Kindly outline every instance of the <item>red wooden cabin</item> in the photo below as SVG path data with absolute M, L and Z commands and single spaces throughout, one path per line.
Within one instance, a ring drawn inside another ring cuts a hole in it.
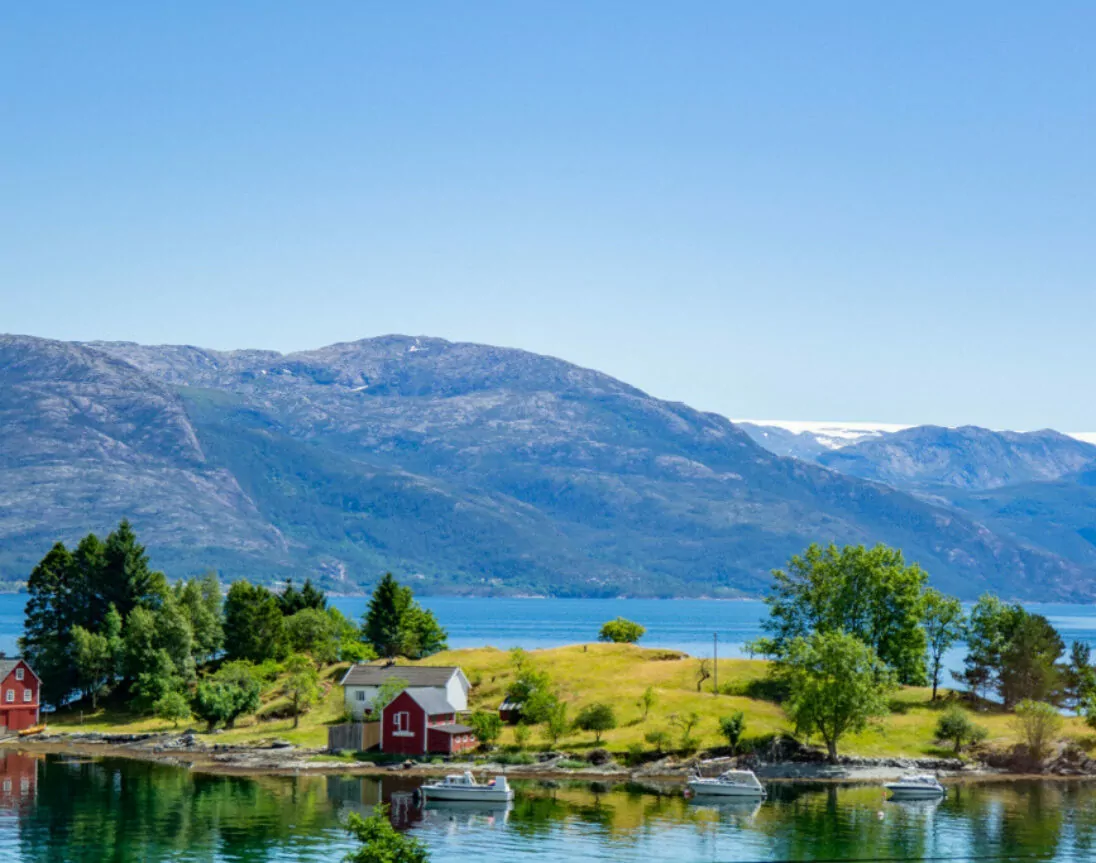
M 37 725 L 39 721 L 39 679 L 27 663 L 21 658 L 0 659 L 0 734 L 20 731 Z
M 437 754 L 450 755 L 472 750 L 478 743 L 471 728 L 457 722 L 457 711 L 438 691 L 429 689 L 406 689 L 381 710 L 381 751 L 409 755 Z

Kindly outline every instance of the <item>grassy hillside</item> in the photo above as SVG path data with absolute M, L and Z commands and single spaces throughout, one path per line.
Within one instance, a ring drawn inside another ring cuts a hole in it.
M 694 733 L 703 748 L 723 745 L 718 733 L 718 718 L 739 710 L 746 712 L 747 739 L 792 729 L 780 707 L 772 702 L 739 696 L 713 696 L 709 679 L 702 694 L 696 691 L 697 660 L 670 651 L 611 644 L 589 644 L 530 652 L 535 665 L 548 671 L 569 706 L 572 719 L 583 705 L 596 701 L 610 703 L 617 713 L 618 728 L 603 735 L 603 745 L 617 752 L 644 741 L 644 735 L 655 729 L 667 729 L 676 741 L 679 735 L 670 728 L 670 716 L 695 712 L 702 718 Z M 869 756 L 928 756 L 948 754 L 932 738 L 942 704 L 931 704 L 928 689 L 904 688 L 892 699 L 893 714 L 877 726 L 843 742 L 841 753 Z M 259 715 L 240 719 L 237 728 L 216 734 L 216 742 L 243 743 L 277 736 L 303 746 L 323 746 L 326 741 L 326 726 L 343 720 L 342 692 L 337 683 L 347 666 L 335 664 L 322 673 L 327 692 L 322 702 L 301 719 L 300 729 L 292 729 L 292 719 L 276 718 L 286 708 L 276 680 L 267 685 Z M 427 659 L 423 665 L 460 665 L 473 683 L 470 708 L 496 710 L 514 673 L 508 653 L 491 647 L 449 651 Z M 171 729 L 170 723 L 102 710 L 83 716 L 83 730 L 134 732 Z M 742 685 L 766 676 L 765 661 L 728 659 L 719 661 L 719 683 Z M 979 713 L 973 718 L 990 730 L 989 745 L 1002 746 L 1015 742 L 1009 714 L 1000 711 Z M 1079 718 L 1071 717 L 1066 720 L 1065 736 L 1090 747 L 1096 739 Z M 573 732 L 561 741 L 560 748 L 573 750 L 593 747 L 595 739 L 591 733 Z M 65 712 L 51 717 L 50 725 L 72 731 L 82 726 L 79 712 Z M 649 685 L 658 697 L 646 721 L 642 719 L 641 695 Z M 529 746 L 541 749 L 546 745 L 537 728 L 532 731 Z M 513 744 L 513 728 L 505 728 L 501 744 Z

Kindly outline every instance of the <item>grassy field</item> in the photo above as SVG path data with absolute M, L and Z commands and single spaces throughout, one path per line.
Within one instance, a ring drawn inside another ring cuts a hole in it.
M 529 652 L 534 664 L 549 673 L 574 717 L 582 706 L 598 700 L 614 706 L 619 727 L 602 735 L 604 747 L 621 752 L 634 743 L 650 749 L 643 736 L 655 729 L 667 730 L 677 742 L 681 734 L 672 728 L 671 716 L 695 712 L 702 718 L 694 733 L 703 748 L 719 746 L 718 719 L 740 709 L 746 713 L 746 739 L 792 730 L 780 707 L 772 702 L 739 696 L 712 695 L 710 678 L 704 684 L 705 692 L 696 692 L 697 660 L 670 651 L 600 643 Z M 919 756 L 948 754 L 935 741 L 932 733 L 943 705 L 930 703 L 928 689 L 905 688 L 894 695 L 890 717 L 865 732 L 846 739 L 839 748 L 842 753 L 869 756 Z M 347 666 L 326 667 L 322 677 L 328 690 L 322 702 L 301 718 L 300 729 L 293 730 L 291 719 L 263 719 L 286 706 L 275 682 L 266 688 L 259 716 L 240 719 L 236 728 L 216 735 L 219 742 L 246 742 L 276 737 L 304 746 L 322 746 L 326 741 L 326 726 L 343 718 L 342 692 L 337 683 Z M 430 665 L 460 665 L 473 683 L 470 708 L 496 710 L 514 673 L 508 652 L 490 648 L 447 651 L 423 662 Z M 83 716 L 82 729 L 114 732 L 168 730 L 171 723 L 102 710 Z M 764 660 L 720 660 L 718 674 L 721 687 L 763 678 L 768 671 Z M 988 744 L 1002 746 L 1015 742 L 1010 715 L 1000 711 L 976 713 L 974 720 L 990 729 Z M 1080 718 L 1067 718 L 1064 735 L 1090 749 L 1096 740 Z M 574 731 L 561 741 L 558 748 L 577 750 L 594 747 L 594 734 Z M 67 712 L 50 718 L 51 726 L 72 730 L 82 725 L 79 712 Z M 653 687 L 657 699 L 646 720 L 639 700 L 647 686 Z M 531 730 L 529 748 L 544 748 L 546 743 L 538 728 Z M 513 744 L 513 728 L 505 728 L 501 744 Z

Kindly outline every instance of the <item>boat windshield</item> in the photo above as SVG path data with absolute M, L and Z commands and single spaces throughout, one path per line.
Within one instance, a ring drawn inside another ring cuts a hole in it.
M 906 777 L 901 780 L 904 784 L 913 784 L 937 786 L 938 782 L 935 776 L 926 774 L 919 775 L 914 775 Z
M 464 774 L 455 774 L 447 775 L 445 779 L 445 783 L 451 785 L 476 785 L 475 781 L 471 773 L 466 771 Z
M 719 776 L 719 781 L 721 782 L 752 787 L 761 787 L 761 784 L 753 773 L 749 771 L 730 770 L 723 773 Z

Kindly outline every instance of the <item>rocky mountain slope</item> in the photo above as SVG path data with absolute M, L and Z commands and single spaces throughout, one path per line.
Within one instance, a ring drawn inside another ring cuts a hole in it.
M 389 569 L 420 580 L 419 590 L 543 592 L 561 595 L 735 595 L 762 590 L 769 571 L 811 541 L 889 542 L 926 566 L 939 586 L 967 597 L 989 587 L 1017 597 L 1092 596 L 1094 579 L 1084 566 L 1023 539 L 997 534 L 970 517 L 893 489 L 769 453 L 727 419 L 654 398 L 605 375 L 524 351 L 391 335 L 294 354 L 99 343 L 76 345 L 13 336 L 0 339 L 0 433 L 17 443 L 0 462 L 0 565 L 8 578 L 23 574 L 54 538 L 73 539 L 86 530 L 104 530 L 123 516 L 131 517 L 158 564 L 177 574 L 211 565 L 225 574 L 271 579 L 318 573 L 329 586 L 351 589 Z

